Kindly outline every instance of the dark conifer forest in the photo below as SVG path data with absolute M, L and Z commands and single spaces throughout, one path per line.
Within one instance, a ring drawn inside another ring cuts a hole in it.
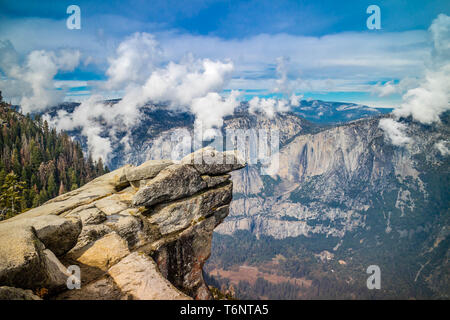
M 16 111 L 7 103 L 2 101 L 0 93 L 0 220 L 6 219 L 42 204 L 50 199 L 66 192 L 77 188 L 96 177 L 102 175 L 109 170 L 103 163 L 101 159 L 93 160 L 91 156 L 85 157 L 79 143 L 74 141 L 64 132 L 58 132 L 54 129 L 49 128 L 49 124 L 38 115 L 31 117 L 28 113 L 26 116 Z

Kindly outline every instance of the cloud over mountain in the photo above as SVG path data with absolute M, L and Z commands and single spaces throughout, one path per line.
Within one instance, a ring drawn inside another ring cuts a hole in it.
M 415 120 L 425 124 L 429 124 L 440 121 L 439 116 L 444 112 L 450 110 L 450 17 L 444 14 L 440 14 L 433 22 L 429 29 L 430 38 L 433 44 L 431 57 L 427 64 L 424 77 L 418 80 L 420 84 L 413 88 L 408 89 L 402 98 L 403 102 L 393 111 L 393 115 L 397 118 L 411 116 Z M 395 145 L 403 144 L 405 140 L 401 132 L 403 128 L 398 123 L 394 124 L 390 118 L 389 121 L 380 122 L 380 127 L 385 130 Z M 386 83 L 389 85 L 384 87 L 384 92 L 394 91 L 397 89 L 390 83 Z
M 430 34 L 433 42 L 432 58 L 426 71 L 425 76 L 418 87 L 408 90 L 403 97 L 403 102 L 398 109 L 394 110 L 394 114 L 399 117 L 403 117 L 411 115 L 415 120 L 428 124 L 439 121 L 439 115 L 445 111 L 450 109 L 450 17 L 441 13 L 433 22 L 429 29 Z
M 392 119 L 381 119 L 379 123 L 379 127 L 384 131 L 386 137 L 393 145 L 398 146 L 403 146 L 413 141 L 407 136 L 405 132 L 406 128 L 407 128 L 405 124 L 396 121 Z
M 238 103 L 236 99 L 238 95 L 238 91 L 233 91 L 228 97 L 224 98 L 219 95 L 230 78 L 234 68 L 231 61 L 215 61 L 208 59 L 195 59 L 189 56 L 178 62 L 171 61 L 167 63 L 162 62 L 159 53 L 158 44 L 152 35 L 145 33 L 136 33 L 120 43 L 116 51 L 116 56 L 109 59 L 110 66 L 107 71 L 108 78 L 105 84 L 105 88 L 123 88 L 124 92 L 122 99 L 117 104 L 103 103 L 101 96 L 95 96 L 85 101 L 71 113 L 60 111 L 55 118 L 47 117 L 51 124 L 59 129 L 70 130 L 78 128 L 87 139 L 89 149 L 95 158 L 100 157 L 107 161 L 108 154 L 111 150 L 111 143 L 127 143 L 128 135 L 119 139 L 115 137 L 118 130 L 130 129 L 139 122 L 140 108 L 149 102 L 158 103 L 167 103 L 171 108 L 191 111 L 196 117 L 196 123 L 200 122 L 204 130 L 222 126 L 222 118 L 226 115 L 232 114 Z M 101 126 L 100 121 L 106 124 L 107 132 L 103 132 L 105 126 Z

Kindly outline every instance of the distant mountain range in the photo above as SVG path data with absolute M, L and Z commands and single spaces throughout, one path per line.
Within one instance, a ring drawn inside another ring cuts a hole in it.
M 394 109 L 388 108 L 374 108 L 358 104 L 351 103 L 331 102 L 316 100 L 302 100 L 299 106 L 292 109 L 292 112 L 308 120 L 313 122 L 326 124 L 333 123 L 342 123 L 358 119 L 389 113 Z

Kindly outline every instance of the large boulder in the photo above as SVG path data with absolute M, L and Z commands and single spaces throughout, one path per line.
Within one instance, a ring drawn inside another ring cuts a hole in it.
M 76 243 L 82 227 L 81 221 L 78 217 L 64 218 L 53 215 L 48 215 L 30 219 L 28 222 L 35 228 L 37 237 L 42 241 L 46 248 L 50 249 L 55 254 L 59 257 L 71 249 Z
M 43 260 L 42 253 L 45 248 L 41 241 L 37 238 L 34 230 L 31 226 L 25 227 L 17 227 L 17 225 L 12 223 L 4 224 L 0 224 L 0 283 L 4 285 L 19 286 L 23 288 L 28 288 L 35 287 L 36 284 L 45 282 L 45 274 L 42 273 Z
M 51 251 L 45 248 L 44 244 L 40 241 L 36 235 L 36 230 L 31 226 L 20 223 L 11 222 L 0 225 L 0 284 L 30 289 L 41 288 L 45 288 L 51 291 L 57 291 L 65 286 L 68 274 L 66 269 Z
M 151 224 L 157 225 L 162 235 L 169 234 L 189 227 L 191 224 L 201 220 L 213 214 L 218 207 L 231 202 L 232 198 L 232 184 L 231 182 L 226 185 L 216 189 L 210 189 L 188 198 L 165 204 L 158 205 L 145 214 Z
M 46 249 L 43 251 L 44 259 L 44 263 L 48 279 L 47 281 L 50 287 L 59 288 L 57 289 L 67 286 L 67 279 L 72 275 L 67 270 L 67 269 L 58 259 L 52 251 Z
M 84 226 L 79 236 L 76 244 L 66 255 L 68 258 L 75 259 L 79 256 L 81 251 L 85 249 L 94 242 L 99 239 L 108 234 L 113 232 L 113 230 L 107 226 L 102 224 L 96 225 L 88 225 Z
M 166 201 L 170 201 L 189 196 L 207 187 L 207 183 L 202 178 L 198 171 L 193 166 L 189 165 L 176 164 L 170 166 L 163 170 L 145 186 L 140 188 L 133 198 L 133 206 L 149 206 Z
M 109 275 L 113 278 L 114 282 L 129 299 L 144 300 L 192 300 L 192 298 L 186 295 L 173 286 L 167 279 L 162 276 L 153 260 L 144 254 L 134 252 L 123 259 L 108 270 Z
M 117 233 L 113 232 L 108 234 L 96 241 L 90 246 L 86 249 L 81 251 L 79 255 L 76 259 L 79 262 L 87 266 L 94 267 L 106 271 L 110 267 L 119 261 L 124 257 L 130 253 L 127 242 L 123 239 L 117 234 Z
M 238 151 L 232 151 L 220 152 L 211 147 L 206 147 L 186 156 L 181 160 L 180 164 L 188 164 L 193 165 L 198 172 L 205 175 L 219 175 L 223 174 L 245 167 L 245 162 L 241 156 L 239 155 Z
M 83 226 L 90 225 L 100 224 L 106 220 L 106 214 L 95 206 L 94 204 L 90 204 L 88 205 L 82 206 L 73 210 L 66 215 L 65 217 L 69 218 L 72 217 L 79 217 L 81 220 Z

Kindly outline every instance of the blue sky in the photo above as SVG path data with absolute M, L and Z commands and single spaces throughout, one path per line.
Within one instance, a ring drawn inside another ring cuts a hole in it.
M 369 5 L 376 4 L 382 9 L 383 29 L 392 32 L 427 28 L 438 13 L 449 13 L 450 4 L 447 0 L 435 1 L 409 0 L 368 0 L 339 1 L 331 0 L 301 1 L 265 0 L 243 1 L 200 1 L 196 0 L 190 1 L 159 0 L 145 1 L 63 1 L 59 0 L 49 1 L 21 0 L 23 1 L 2 1 L 1 14 L 11 18 L 30 18 L 37 17 L 58 20 L 66 18 L 65 9 L 73 3 L 81 7 L 85 17 L 97 17 L 101 15 L 117 15 L 146 24 L 151 23 L 156 24 L 144 30 L 133 30 L 150 32 L 160 29 L 173 29 L 197 35 L 212 35 L 227 38 L 242 38 L 263 33 L 284 33 L 316 36 L 347 31 L 364 31 L 367 15 L 365 11 Z M 132 26 L 124 26 L 123 31 L 131 31 Z M 118 29 L 110 31 L 121 33 Z
M 108 60 L 116 55 L 117 46 L 137 31 L 153 34 L 163 53 L 160 63 L 183 60 L 189 53 L 198 58 L 233 61 L 234 67 L 232 78 L 223 90 L 243 90 L 248 95 L 272 95 L 276 82 L 284 72 L 288 89 L 285 94 L 297 93 L 309 98 L 355 102 L 382 107 L 391 107 L 399 103 L 401 98 L 401 90 L 381 91 L 386 83 L 398 84 L 404 79 L 421 78 L 431 53 L 431 41 L 427 29 L 439 13 L 450 14 L 450 1 L 405 1 L 364 1 L 320 1 L 175 1 L 169 0 L 133 1 L 2 1 L 0 5 L 0 40 L 9 41 L 23 64 L 30 51 L 71 49 L 81 51 L 81 61 L 74 70 L 57 72 L 54 78 L 56 87 L 67 89 L 65 100 L 82 100 L 97 92 L 107 97 L 121 97 L 122 90 L 108 90 L 98 85 L 107 80 Z M 74 3 L 81 8 L 82 30 L 68 30 L 65 25 L 67 17 L 66 8 Z M 368 16 L 366 8 L 373 3 L 381 8 L 381 30 L 367 30 L 366 23 Z M 284 60 L 284 71 L 279 71 L 279 57 Z

